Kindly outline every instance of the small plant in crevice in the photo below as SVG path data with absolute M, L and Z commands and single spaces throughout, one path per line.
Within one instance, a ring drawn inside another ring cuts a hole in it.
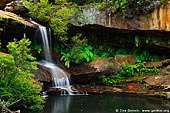
M 136 35 L 135 38 L 135 46 L 138 47 L 139 47 L 140 39 L 139 41 L 139 36 Z
M 151 86 L 147 83 L 143 83 L 143 85 L 145 89 L 149 89 L 150 87 Z
M 150 36 L 148 36 L 145 41 L 147 45 L 148 43 L 149 45 L 149 43 L 151 40 Z

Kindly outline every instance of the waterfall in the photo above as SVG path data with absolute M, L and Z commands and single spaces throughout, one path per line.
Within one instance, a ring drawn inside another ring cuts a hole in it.
M 39 64 L 44 66 L 50 69 L 52 76 L 53 81 L 52 86 L 55 88 L 61 89 L 62 92 L 63 90 L 68 92 L 71 96 L 73 94 L 72 91 L 69 80 L 69 74 L 67 73 L 56 65 L 57 64 L 52 63 L 52 54 L 50 48 L 50 43 L 49 43 L 51 40 L 51 33 L 49 33 L 48 32 L 46 27 L 39 25 L 39 30 L 42 38 L 43 44 L 43 48 L 45 57 L 45 61 L 41 62 L 39 62 Z M 50 32 L 50 30 L 48 31 Z
M 49 40 L 47 33 L 47 31 L 46 27 L 42 26 L 39 26 L 39 28 L 41 35 L 43 43 L 43 48 L 45 56 L 45 60 L 49 62 L 52 62 L 52 58 L 50 48 L 49 44 L 50 45 L 48 40 Z M 50 38 L 51 38 L 51 37 L 50 36 Z

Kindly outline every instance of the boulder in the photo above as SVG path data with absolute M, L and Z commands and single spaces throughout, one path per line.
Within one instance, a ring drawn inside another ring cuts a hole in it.
M 124 63 L 133 64 L 137 63 L 136 62 L 136 57 L 132 55 L 116 55 L 114 59 L 114 64 L 117 64 L 118 66 Z
M 115 67 L 113 64 L 112 60 L 110 59 L 109 61 L 109 58 L 100 58 L 96 59 L 96 60 L 91 62 L 88 64 L 91 68 L 95 68 L 96 70 L 94 71 L 99 72 L 105 73 L 106 72 L 110 73 L 114 72 L 116 68 Z
M 146 67 L 151 68 L 160 68 L 170 65 L 170 59 L 165 59 L 165 60 L 154 62 L 146 62 L 145 65 Z M 167 72 L 169 71 L 164 71 Z M 165 67 L 165 69 L 166 69 L 166 68 Z
M 136 59 L 135 56 L 131 55 L 117 55 L 113 58 L 97 58 L 96 60 L 89 63 L 84 63 L 79 65 L 73 66 L 69 69 L 69 72 L 71 76 L 71 79 L 73 83 L 82 84 L 86 84 L 97 79 L 102 75 L 106 75 L 111 74 L 115 72 L 120 70 L 120 68 L 119 68 L 121 64 L 126 63 L 132 64 L 136 63 Z
M 52 75 L 49 68 L 46 67 L 42 65 L 38 64 L 38 70 L 34 71 L 33 72 L 35 76 L 35 79 L 39 80 L 37 81 L 46 82 L 51 82 L 52 80 Z
M 163 68 L 163 66 L 159 74 L 155 76 L 150 76 L 144 79 L 144 83 L 145 81 L 149 86 L 156 87 L 161 89 L 168 90 L 170 89 L 170 65 L 167 66 Z M 162 62 L 164 62 L 163 60 Z
M 119 67 L 120 65 L 126 63 L 131 64 L 135 64 L 136 62 L 136 57 L 132 55 L 117 55 L 113 58 L 99 58 L 94 61 L 89 63 L 90 67 L 91 67 L 95 68 L 97 72 L 107 73 L 105 72 L 109 73 L 107 74 L 115 72 Z
M 3 9 L 6 11 L 7 11 L 19 14 L 28 12 L 28 9 L 26 8 L 21 0 L 15 0 L 17 1 L 12 1 L 9 3 L 5 5 L 7 6 Z
M 148 84 L 150 85 L 148 86 L 159 87 L 165 82 L 165 79 L 168 79 L 166 77 L 162 75 L 157 75 L 159 76 L 151 76 L 145 79 L 144 81 Z

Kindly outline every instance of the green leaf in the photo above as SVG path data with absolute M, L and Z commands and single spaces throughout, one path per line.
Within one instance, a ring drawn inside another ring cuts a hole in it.
M 135 38 L 135 46 L 138 47 L 139 47 L 139 36 L 136 35 Z

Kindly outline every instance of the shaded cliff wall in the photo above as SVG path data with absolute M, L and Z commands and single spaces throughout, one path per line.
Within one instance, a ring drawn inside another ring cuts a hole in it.
M 135 46 L 135 37 L 139 37 L 139 47 L 137 48 L 144 49 L 145 49 L 152 52 L 153 53 L 155 53 L 159 55 L 163 54 L 165 55 L 169 55 L 170 53 L 170 40 L 169 35 L 170 37 L 170 32 L 160 31 L 155 31 L 137 30 L 131 30 L 117 29 L 109 28 L 93 25 L 87 25 L 89 26 L 78 27 L 72 26 L 70 30 L 70 35 L 72 32 L 72 35 L 76 35 L 76 33 L 81 33 L 82 35 L 82 37 L 86 37 L 88 39 L 89 43 L 96 44 L 100 45 L 105 44 L 112 46 L 114 47 L 112 48 L 126 48 L 133 49 Z M 147 41 L 148 39 L 148 43 Z
M 109 12 L 108 9 L 103 9 L 101 10 L 97 7 L 92 6 L 94 7 L 87 6 L 89 7 L 83 7 L 81 11 L 74 15 L 71 20 L 70 23 L 76 26 L 95 25 L 100 25 L 106 27 L 114 28 L 119 29 L 138 30 L 159 30 L 170 31 L 170 1 L 168 1 L 165 5 L 156 9 L 151 13 L 144 15 L 139 15 L 141 16 L 134 15 L 134 17 L 130 19 L 124 18 L 123 16 L 115 14 L 112 14 L 110 10 Z
M 134 17 L 129 19 L 124 17 L 120 15 L 114 14 L 108 11 L 108 9 L 104 9 L 100 10 L 96 7 L 92 7 L 90 6 L 81 8 L 83 9 L 77 13 L 71 18 L 70 22 L 73 26 L 70 31 L 70 33 L 75 33 L 74 36 L 78 31 L 78 33 L 82 33 L 84 37 L 86 37 L 92 42 L 99 43 L 103 43 L 105 42 L 110 44 L 114 46 L 128 48 L 126 47 L 133 48 L 135 45 L 135 36 L 139 37 L 139 47 L 143 47 L 142 48 L 151 50 L 153 52 L 167 54 L 169 55 L 170 51 L 170 1 L 168 1 L 165 5 L 160 7 L 156 9 L 152 12 L 144 15 L 139 15 L 141 16 L 134 15 Z M 149 39 L 149 42 L 145 41 Z

